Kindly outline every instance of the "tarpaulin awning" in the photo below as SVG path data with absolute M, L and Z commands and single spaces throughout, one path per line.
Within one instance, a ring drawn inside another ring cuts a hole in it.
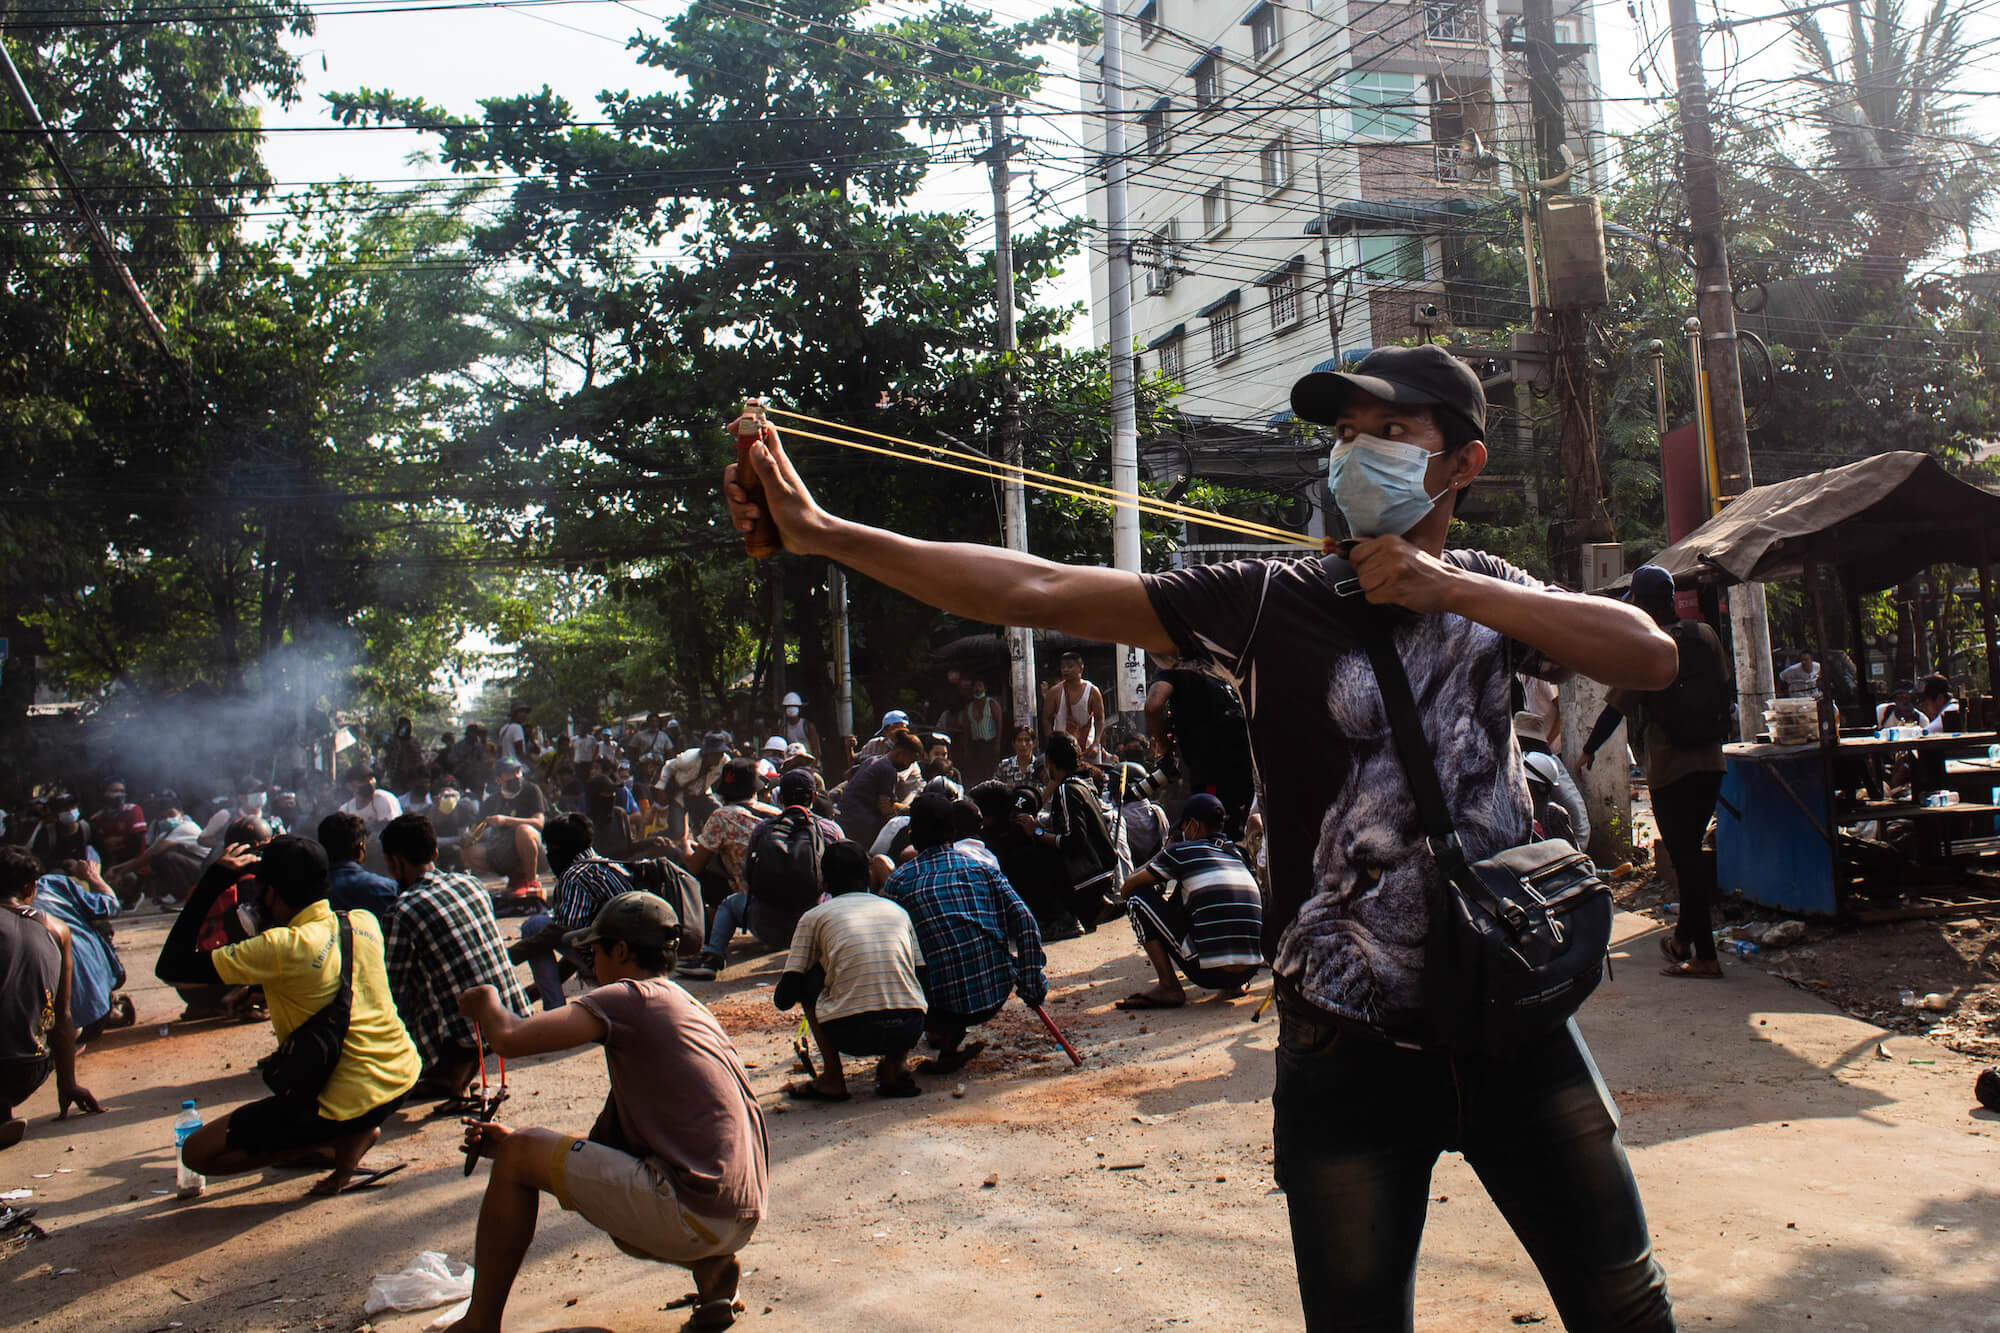
M 1150 351 L 1158 348 L 1165 343 L 1181 338 L 1185 332 L 1185 323 L 1178 323 L 1145 344 L 1144 350 Z
M 1952 476 L 1934 457 L 1920 452 L 1897 451 L 1750 490 L 1730 501 L 1724 510 L 1652 558 L 1683 586 L 1705 583 L 1765 583 L 1800 575 L 1809 563 L 1834 567 L 1859 592 L 1894 586 L 1936 563 L 1976 566 L 2000 549 L 2000 496 Z

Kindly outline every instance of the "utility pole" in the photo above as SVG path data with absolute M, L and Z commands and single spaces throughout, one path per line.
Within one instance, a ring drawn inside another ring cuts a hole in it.
M 845 571 L 838 563 L 830 564 L 830 595 L 834 642 L 835 706 L 834 720 L 837 735 L 854 734 L 850 628 Z M 831 750 L 823 737 L 822 748 Z M 826 755 L 821 755 L 822 762 L 826 762 Z
M 1544 286 L 1552 344 L 1551 373 L 1561 423 L 1559 453 L 1564 481 L 1564 515 L 1551 531 L 1551 558 L 1556 577 L 1578 588 L 1586 585 L 1582 545 L 1612 540 L 1611 524 L 1603 502 L 1598 462 L 1594 391 L 1583 311 L 1578 306 L 1557 303 L 1553 280 Z M 1571 155 L 1566 151 L 1566 97 L 1560 77 L 1565 55 L 1556 43 L 1553 0 L 1523 0 L 1526 36 L 1524 49 L 1542 193 L 1569 193 Z
M 1331 218 L 1328 210 L 1323 169 L 1324 150 L 1315 151 L 1315 181 L 1319 224 L 1319 237 L 1329 333 L 1329 348 L 1333 355 L 1338 356 L 1340 351 L 1341 310 L 1336 300 L 1334 271 L 1331 256 Z
M 1696 269 L 1697 303 L 1707 383 L 1707 402 L 1720 495 L 1725 501 L 1752 488 L 1752 480 L 1730 273 L 1723 229 L 1723 211 L 1694 0 L 1669 0 L 1683 146 L 1683 184 L 1688 200 Z M 1727 590 L 1737 675 L 1739 736 L 1746 741 L 1754 737 L 1774 690 L 1765 596 L 1762 585 L 1745 583 Z
M 1126 187 L 1127 163 L 1123 114 L 1122 25 L 1124 18 L 1117 0 L 1102 0 L 1104 137 L 1107 166 L 1106 191 L 1106 231 L 1112 425 L 1110 484 L 1115 491 L 1130 495 L 1138 490 L 1136 411 L 1131 351 L 1130 266 Z M 1144 705 L 1145 681 L 1143 651 L 1132 645 L 1118 645 L 1114 702 L 1121 721 L 1131 726 Z M 1140 531 L 1138 510 L 1126 502 L 1113 507 L 1112 567 L 1122 571 L 1140 572 Z
M 1025 489 L 1018 470 L 1024 466 L 1019 393 L 1013 370 L 1016 351 L 1015 302 L 1012 263 L 1009 159 L 1013 145 L 1004 128 L 1005 107 L 994 105 L 989 111 L 992 144 L 989 154 L 995 218 L 996 317 L 995 350 L 1000 365 L 1002 402 L 999 431 L 1004 460 L 1013 469 L 1003 484 L 1005 546 L 1024 555 L 1028 551 Z M 1035 688 L 1032 627 L 1014 626 L 1006 627 L 1014 724 L 1035 727 L 1039 709 Z

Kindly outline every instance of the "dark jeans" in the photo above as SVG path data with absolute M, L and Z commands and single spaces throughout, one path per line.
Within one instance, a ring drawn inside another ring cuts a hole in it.
M 1567 1328 L 1574 1330 L 1671 1330 L 1674 1326 L 1663 1274 L 1654 1260 L 1638 1191 L 1618 1137 L 1615 1112 L 1581 1038 L 1568 1024 L 1539 1046 L 1505 1061 L 1405 1049 L 1325 1027 L 1283 1010 L 1273 1103 L 1277 1171 L 1287 1197 L 1305 1324 L 1310 1333 L 1395 1333 L 1412 1329 L 1416 1266 L 1434 1161 L 1442 1151 L 1462 1152 L 1536 1264 Z
M 1721 772 L 1691 773 L 1652 794 L 1652 808 L 1664 848 L 1672 864 L 1679 887 L 1680 903 L 1675 935 L 1681 943 L 1690 947 L 1697 958 L 1711 960 L 1717 958 L 1711 915 L 1718 891 L 1715 853 L 1703 847 L 1707 829 L 1713 817 L 1723 776 Z

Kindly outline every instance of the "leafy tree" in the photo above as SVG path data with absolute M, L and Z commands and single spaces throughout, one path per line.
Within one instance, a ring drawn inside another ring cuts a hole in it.
M 670 93 L 603 92 L 592 125 L 549 91 L 488 100 L 469 118 L 384 91 L 363 91 L 333 100 L 342 119 L 439 126 L 442 159 L 458 170 L 518 172 L 508 213 L 477 237 L 485 251 L 530 265 L 524 318 L 565 371 L 541 393 L 527 393 L 470 440 L 496 477 L 561 477 L 598 499 L 536 520 L 535 538 L 613 587 L 628 578 L 669 606 L 698 586 L 700 617 L 659 628 L 680 680 L 714 696 L 721 678 L 691 666 L 709 635 L 772 637 L 772 580 L 803 689 L 823 701 L 829 674 L 825 562 L 782 557 L 755 568 L 717 552 L 741 550 L 723 521 L 713 482 L 730 453 L 718 427 L 746 390 L 810 414 L 929 441 L 955 439 L 992 452 L 998 377 L 985 348 L 994 316 L 990 259 L 980 253 L 972 215 L 915 209 L 911 198 L 940 151 L 962 152 L 991 102 L 1032 94 L 1042 75 L 1035 44 L 1089 31 L 1088 15 L 1068 10 L 1016 25 L 950 0 L 885 20 L 854 0 L 788 0 L 784 5 L 694 6 L 630 43 L 640 64 L 671 77 Z M 1102 471 L 1102 427 L 1083 416 L 1102 364 L 1043 350 L 1074 313 L 1039 306 L 1034 295 L 1074 250 L 1078 229 L 1070 225 L 1016 238 L 1015 258 L 1029 457 L 1058 472 Z M 998 539 L 994 487 L 972 478 L 799 440 L 799 455 L 815 486 L 838 511 L 922 535 Z M 878 701 L 907 686 L 922 666 L 934 614 L 885 589 L 851 586 L 858 666 Z M 1085 541 L 1091 515 L 1036 498 L 1033 524 L 1037 550 L 1108 552 L 1108 521 Z

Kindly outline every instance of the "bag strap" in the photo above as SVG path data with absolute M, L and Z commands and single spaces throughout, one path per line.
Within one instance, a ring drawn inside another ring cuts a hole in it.
M 341 966 L 340 987 L 337 997 L 343 1008 L 350 1014 L 352 1009 L 353 975 L 353 934 L 348 912 L 342 911 L 337 913 L 339 946 L 341 950 Z M 343 1036 L 346 1024 L 342 1023 Z
M 1406 672 L 1397 653 L 1389 629 L 1376 618 L 1363 615 L 1357 631 L 1372 666 L 1390 726 L 1392 738 L 1418 813 L 1429 849 L 1447 875 L 1466 862 L 1437 775 L 1434 753 L 1424 732 Z

